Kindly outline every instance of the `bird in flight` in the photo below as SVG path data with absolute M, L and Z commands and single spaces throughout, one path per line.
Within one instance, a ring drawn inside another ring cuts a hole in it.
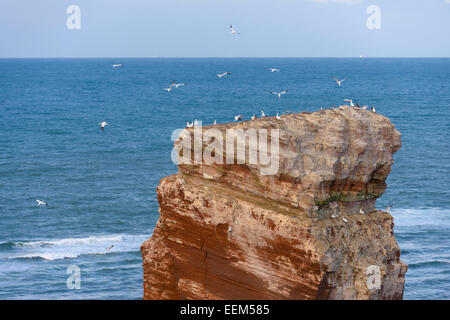
M 176 89 L 179 85 L 177 85 L 175 80 L 173 80 L 168 88 L 166 88 L 162 89 L 168 92 L 169 92 L 175 87 Z M 180 84 L 180 85 L 184 85 L 185 84 Z
M 105 126 L 110 125 L 104 121 L 101 121 L 103 122 L 99 123 L 100 126 L 102 131 L 104 131 Z
M 272 72 L 278 72 L 281 70 L 274 68 L 270 68 L 267 70 L 270 70 Z
M 241 118 L 244 117 L 240 114 L 234 117 L 234 121 L 238 121 L 243 119 Z
M 353 107 L 355 106 L 352 99 L 344 99 L 344 101 L 349 102 L 350 102 L 350 106 Z
M 37 199 L 36 201 L 38 206 L 44 205 L 48 207 L 48 204 L 45 202 Z
M 120 67 L 122 67 L 122 64 L 116 64 L 112 65 L 113 68 Z
M 340 80 L 335 77 L 332 75 L 331 78 L 333 78 L 336 82 L 339 87 L 341 87 L 341 83 L 345 81 L 345 79 Z
M 240 33 L 235 30 L 231 24 L 230 26 L 230 30 L 232 35 L 239 35 Z
M 177 88 L 181 86 L 184 86 L 184 83 L 176 83 L 175 79 L 174 81 L 173 79 L 172 83 L 171 83 L 169 88 L 173 88 L 173 87 Z
M 220 78 L 225 77 L 223 76 L 231 75 L 231 73 L 227 72 L 223 73 L 217 74 L 217 77 Z
M 270 91 L 270 93 L 278 96 L 278 98 L 281 98 L 281 94 L 282 95 L 288 92 L 288 90 L 285 90 L 281 92 L 276 92 Z
M 109 246 L 111 247 L 106 248 L 107 251 L 111 250 L 114 246 L 114 245 Z

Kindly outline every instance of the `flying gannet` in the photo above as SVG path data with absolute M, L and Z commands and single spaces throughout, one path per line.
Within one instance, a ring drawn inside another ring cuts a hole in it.
M 332 75 L 331 78 L 333 78 L 336 82 L 339 87 L 341 87 L 341 83 L 345 81 L 345 79 L 340 80 L 335 77 Z
M 283 90 L 285 91 L 279 92 L 278 93 L 273 91 L 269 91 L 270 93 L 278 96 L 278 98 L 281 98 L 281 94 L 282 95 L 288 92 L 288 90 Z
M 217 74 L 217 77 L 220 78 L 224 77 L 228 75 L 232 75 L 230 74 L 232 73 L 227 72 L 223 73 Z
M 36 199 L 37 205 L 39 206 L 44 205 L 48 207 L 48 204 L 46 202 Z
M 99 123 L 100 126 L 102 131 L 104 131 L 105 126 L 110 125 L 104 121 L 101 121 L 103 122 Z
M 230 31 L 232 35 L 239 35 L 240 33 L 235 30 L 231 24 L 230 27 Z
M 278 72 L 281 70 L 274 68 L 270 68 L 267 70 L 270 70 L 272 72 Z
M 116 64 L 112 65 L 113 68 L 120 67 L 122 67 L 122 64 Z

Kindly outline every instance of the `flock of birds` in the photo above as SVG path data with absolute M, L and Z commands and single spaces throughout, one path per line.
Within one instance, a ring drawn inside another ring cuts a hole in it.
M 376 111 L 375 107 L 370 107 L 367 105 L 360 106 L 358 102 L 353 103 L 353 99 L 344 99 L 345 102 L 349 102 L 349 106 L 359 108 L 365 110 L 369 109 L 373 112 L 377 112 Z M 280 92 L 269 91 L 271 94 L 276 95 L 280 100 L 282 95 L 288 93 L 288 88 Z M 198 125 L 198 120 L 194 120 L 191 122 L 187 121 L 186 125 L 187 129 Z M 169 91 L 173 88 L 179 88 L 177 87 L 185 84 L 176 84 L 175 79 L 171 84 L 169 88 L 163 89 Z M 342 87 L 342 83 L 345 79 L 340 80 L 332 75 L 331 78 L 335 80 L 338 87 Z M 244 119 L 244 116 L 241 114 L 237 114 L 239 115 L 234 116 L 234 121 L 240 121 Z M 233 74 L 229 72 L 221 73 L 216 75 L 220 78 Z M 272 72 L 280 72 L 280 70 L 275 68 L 269 68 L 268 70 Z M 255 120 L 258 118 L 255 113 L 251 116 L 251 120 Z M 282 120 L 279 114 L 277 112 L 275 118 L 278 120 Z M 262 109 L 261 112 L 261 117 L 266 117 L 266 115 Z M 217 120 L 214 120 L 213 125 L 217 124 Z M 337 106 L 333 105 L 330 107 L 334 108 Z M 323 110 L 323 108 L 320 109 Z
M 348 104 L 352 107 L 360 108 L 365 110 L 370 108 L 371 112 L 376 112 L 375 107 L 370 107 L 367 105 L 360 106 L 358 102 L 353 103 L 353 99 L 345 99 L 343 100 L 350 103 Z M 173 90 L 185 85 L 184 83 L 177 83 L 174 79 L 168 87 L 163 89 L 168 92 L 170 92 Z M 278 97 L 278 99 L 281 99 L 282 95 L 288 93 L 288 89 L 279 92 L 273 91 L 268 91 L 272 94 Z M 336 83 L 338 87 L 342 87 L 342 83 L 347 79 L 340 79 L 332 75 L 330 76 Z M 229 25 L 229 30 L 232 36 L 236 36 L 241 34 L 231 25 Z M 225 78 L 233 74 L 229 72 L 224 72 L 216 74 L 217 78 Z M 191 122 L 187 122 L 185 127 L 190 128 L 199 124 L 198 120 L 194 120 Z M 243 114 L 239 114 L 234 117 L 234 121 L 240 121 L 244 119 Z M 276 72 L 280 72 L 280 69 L 272 67 L 267 69 L 272 73 Z M 99 124 L 103 132 L 104 128 L 109 124 L 104 121 Z M 114 68 L 122 67 L 122 64 L 115 64 L 111 66 Z M 254 120 L 258 118 L 255 113 L 251 116 L 251 120 Z M 277 112 L 275 118 L 278 120 L 282 120 L 279 114 Z M 263 110 L 261 110 L 261 117 L 266 117 L 266 116 Z M 217 124 L 217 120 L 214 120 L 213 125 Z M 335 108 L 335 106 L 333 105 L 330 107 Z M 323 108 L 320 109 L 323 110 Z
M 391 206 L 392 205 L 387 205 L 386 210 L 385 210 L 387 214 L 391 214 L 390 210 Z M 359 211 L 359 212 L 361 215 L 365 215 L 366 214 L 364 210 L 361 207 Z M 335 213 L 334 212 L 331 216 L 331 218 L 335 219 L 339 216 Z M 348 219 L 347 219 L 344 217 L 342 217 L 342 219 L 344 223 L 348 223 Z
M 177 83 L 174 79 L 170 84 L 168 88 L 164 88 L 165 91 L 170 92 L 173 90 L 185 85 L 184 83 Z M 352 107 L 360 108 L 365 110 L 370 107 L 366 105 L 360 106 L 357 101 L 355 104 L 352 99 L 343 99 Z M 280 92 L 269 91 L 271 94 L 276 95 L 280 100 L 282 95 L 288 93 L 288 88 Z M 331 77 L 336 83 L 338 87 L 341 87 L 343 82 L 347 79 L 339 79 L 332 75 Z M 233 74 L 229 72 L 224 72 L 216 74 L 217 78 L 225 78 Z M 240 34 L 231 24 L 229 27 L 230 32 L 233 36 L 240 35 Z M 42 206 L 48 207 L 47 202 L 37 199 L 36 200 L 37 206 L 41 207 Z M 191 123 L 187 122 L 186 127 L 190 128 L 199 124 L 198 120 L 195 120 Z M 103 132 L 105 127 L 109 125 L 107 122 L 103 121 L 98 124 Z M 243 114 L 239 114 L 234 117 L 234 121 L 239 121 L 243 120 Z M 276 72 L 280 72 L 280 69 L 272 67 L 267 69 L 272 73 Z M 117 68 L 123 67 L 123 64 L 113 64 L 112 67 Z M 283 120 L 277 112 L 275 118 L 278 120 Z M 257 118 L 256 114 L 252 114 L 251 120 L 256 120 Z M 261 117 L 266 117 L 266 115 L 262 109 L 261 112 Z M 390 211 L 390 206 L 387 206 L 386 211 L 389 215 Z M 106 248 L 107 251 L 111 250 L 115 245 L 111 245 L 110 247 Z M 376 112 L 375 108 L 371 106 L 370 110 L 373 112 Z M 364 215 L 366 213 L 360 208 L 360 214 Z M 343 220 L 346 224 L 349 221 L 343 216 Z M 337 217 L 337 215 L 333 213 L 331 216 L 333 219 Z M 217 124 L 217 120 L 214 120 L 213 125 Z M 332 108 L 336 107 L 333 104 Z

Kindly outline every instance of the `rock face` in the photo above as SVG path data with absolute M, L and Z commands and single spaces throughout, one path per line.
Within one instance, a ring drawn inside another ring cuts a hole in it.
M 163 178 L 157 188 L 160 216 L 152 237 L 142 244 L 144 275 L 144 299 L 402 299 L 407 266 L 400 261 L 400 251 L 393 234 L 393 219 L 390 214 L 375 209 L 375 201 L 386 190 L 385 180 L 391 169 L 393 155 L 401 146 L 400 134 L 386 117 L 366 110 L 342 106 L 337 109 L 305 114 L 288 114 L 278 120 L 273 117 L 235 123 L 202 127 L 203 132 L 213 127 L 224 134 L 226 129 L 267 129 L 270 143 L 274 143 L 275 128 L 279 130 L 279 159 L 276 172 L 268 175 L 261 174 L 262 165 L 249 163 L 220 163 L 180 164 L 178 174 Z M 194 128 L 185 129 L 184 136 L 194 137 Z M 253 147 L 247 145 L 246 150 L 247 156 Z

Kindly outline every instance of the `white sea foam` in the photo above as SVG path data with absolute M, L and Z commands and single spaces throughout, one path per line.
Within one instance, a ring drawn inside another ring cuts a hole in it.
M 55 260 L 69 258 L 76 258 L 82 255 L 100 255 L 118 252 L 138 252 L 143 241 L 149 238 L 152 235 L 132 235 L 121 234 L 117 235 L 107 235 L 91 236 L 83 238 L 72 238 L 48 240 L 24 241 L 14 243 L 14 254 L 8 253 L 0 255 L 0 258 L 15 259 L 40 258 L 48 260 Z M 115 246 L 108 251 L 106 248 L 110 247 L 111 245 Z
M 397 208 L 393 207 L 391 211 L 394 218 L 395 225 L 401 227 L 425 226 L 450 227 L 450 209 L 440 208 L 426 208 L 422 209 L 402 208 Z

